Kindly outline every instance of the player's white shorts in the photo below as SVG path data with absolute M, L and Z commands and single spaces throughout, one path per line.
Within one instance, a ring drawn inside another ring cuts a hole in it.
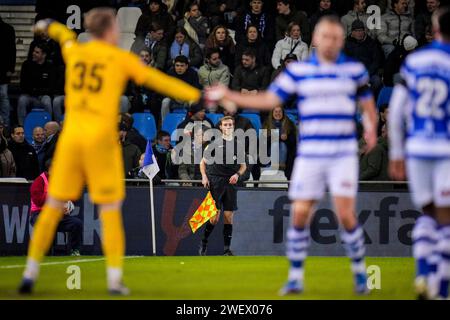
M 289 198 L 292 200 L 320 200 L 324 195 L 327 186 L 333 196 L 352 197 L 356 197 L 358 186 L 358 181 L 359 165 L 357 156 L 351 156 L 328 158 L 317 158 L 297 157 L 295 161 L 289 189 Z
M 412 194 L 412 199 L 415 205 L 420 208 L 433 202 L 436 207 L 450 207 L 450 159 L 440 160 L 426 160 L 409 158 L 406 163 L 410 190 Z

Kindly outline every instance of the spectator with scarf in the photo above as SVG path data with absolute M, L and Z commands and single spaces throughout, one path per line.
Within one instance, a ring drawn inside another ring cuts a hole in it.
M 184 16 L 184 18 L 178 21 L 178 26 L 184 28 L 188 34 L 190 38 L 196 42 L 203 50 L 207 37 L 209 33 L 209 25 L 208 18 L 202 15 L 202 13 L 199 8 L 199 5 L 194 1 L 187 6 Z
M 263 7 L 264 3 L 262 0 L 251 0 L 249 3 L 249 9 L 241 16 L 237 19 L 236 26 L 236 35 L 235 39 L 237 43 L 239 43 L 245 40 L 246 31 L 249 25 L 253 25 L 257 26 L 259 32 L 264 42 L 272 49 L 274 44 L 275 36 L 275 23 L 273 17 L 266 12 L 263 11 Z
M 241 61 L 242 53 L 247 50 L 253 50 L 256 55 L 256 61 L 259 65 L 268 66 L 270 65 L 271 57 L 271 53 L 268 47 L 265 42 L 261 38 L 257 26 L 253 25 L 249 25 L 246 30 L 246 39 L 240 43 L 237 44 L 236 48 L 235 61 L 235 65 L 239 65 Z
M 189 63 L 192 68 L 198 69 L 202 65 L 203 61 L 203 55 L 201 49 L 197 43 L 190 38 L 186 31 L 183 27 L 177 27 L 175 33 L 175 38 L 171 45 L 170 50 L 168 63 L 168 67 L 172 67 L 174 62 L 175 58 L 179 56 L 184 56 L 189 59 Z

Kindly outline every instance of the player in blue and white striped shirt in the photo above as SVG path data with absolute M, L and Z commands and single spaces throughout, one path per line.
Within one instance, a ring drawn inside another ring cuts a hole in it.
M 287 233 L 287 256 L 291 263 L 287 284 L 281 290 L 280 294 L 297 293 L 303 292 L 303 263 L 306 257 L 309 240 L 309 220 L 315 204 L 323 197 L 327 185 L 332 195 L 336 211 L 343 226 L 341 235 L 347 254 L 351 258 L 356 292 L 363 295 L 367 290 L 364 257 L 365 250 L 363 230 L 358 224 L 355 213 L 355 201 L 358 184 L 358 147 L 355 120 L 358 102 L 364 111 L 365 137 L 369 151 L 376 143 L 376 119 L 375 104 L 368 85 L 369 81 L 368 74 L 363 64 L 350 59 L 341 53 L 345 39 L 344 30 L 338 18 L 331 16 L 326 16 L 318 23 L 314 32 L 313 41 L 316 45 L 316 52 L 306 61 L 292 63 L 277 77 L 268 90 L 253 96 L 245 96 L 219 86 L 210 90 L 224 97 L 223 106 L 236 104 L 242 107 L 269 110 L 284 103 L 292 96 L 296 96 L 301 125 L 299 135 L 298 155 L 295 163 L 288 195 L 292 201 L 292 223 Z
M 413 201 L 425 213 L 416 222 L 412 233 L 413 251 L 417 266 L 417 273 L 415 284 L 419 298 L 447 297 L 450 277 L 450 99 L 449 95 L 450 79 L 450 15 L 449 8 L 441 9 L 433 17 L 433 25 L 437 41 L 407 57 L 400 71 L 403 81 L 395 87 L 390 103 L 389 126 L 390 148 L 390 172 L 393 179 L 405 180 L 405 167 L 404 160 L 406 157 L 406 170 Z M 407 126 L 403 128 L 405 121 Z

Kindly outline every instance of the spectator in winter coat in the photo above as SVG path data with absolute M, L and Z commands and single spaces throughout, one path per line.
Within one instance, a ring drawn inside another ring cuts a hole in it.
M 368 30 L 367 25 L 367 21 L 369 16 L 366 12 L 366 0 L 353 0 L 353 10 L 351 10 L 345 15 L 341 18 L 341 22 L 345 29 L 347 37 L 351 34 L 352 30 L 352 24 L 354 21 L 359 20 L 363 22 L 366 29 L 366 33 L 370 34 L 372 36 L 376 36 L 375 30 Z
M 367 33 L 363 22 L 359 20 L 355 20 L 352 24 L 350 36 L 347 37 L 344 50 L 346 54 L 363 63 L 369 72 L 371 88 L 376 97 L 382 85 L 382 80 L 378 73 L 379 69 L 383 67 L 383 63 L 384 57 L 378 43 L 370 37 Z
M 16 168 L 13 154 L 11 152 L 8 148 L 8 143 L 6 137 L 4 136 L 4 132 L 5 124 L 3 120 L 0 115 L 0 177 L 16 177 Z
M 228 86 L 230 82 L 230 72 L 228 67 L 221 62 L 220 56 L 220 52 L 218 48 L 213 48 L 206 51 L 205 62 L 199 69 L 198 73 L 200 84 L 203 87 L 211 86 L 217 83 L 220 83 L 226 86 Z
M 408 4 L 407 0 L 392 0 L 391 4 L 392 8 L 385 13 L 381 18 L 381 28 L 378 32 L 378 40 L 382 45 L 383 50 L 386 58 L 396 47 L 401 46 L 401 40 L 407 35 L 413 35 L 413 19 L 411 15 L 407 10 L 408 8 Z
M 209 32 L 209 25 L 208 18 L 202 15 L 202 12 L 200 12 L 199 5 L 195 2 L 191 2 L 188 6 L 185 13 L 184 18 L 178 21 L 178 26 L 184 28 L 191 39 L 194 41 L 203 49 L 205 45 Z
M 250 51 L 245 51 L 242 55 L 241 65 L 236 68 L 232 82 L 231 86 L 233 90 L 239 91 L 245 94 L 252 94 L 256 93 L 261 90 L 265 89 L 268 85 L 270 76 L 268 70 L 263 66 L 258 66 L 256 63 L 256 58 L 255 53 L 249 50 Z
M 169 68 L 173 66 L 175 58 L 179 56 L 184 56 L 188 58 L 190 66 L 197 69 L 202 65 L 203 60 L 203 56 L 202 51 L 199 45 L 189 37 L 186 31 L 183 27 L 177 27 L 175 33 L 175 38 L 170 47 L 168 60 L 167 64 Z
M 275 19 L 276 26 L 275 29 L 276 37 L 276 41 L 282 40 L 285 36 L 286 29 L 291 22 L 295 22 L 299 25 L 302 32 L 302 40 L 308 44 L 310 43 L 311 39 L 311 34 L 310 25 L 306 13 L 303 11 L 298 11 L 293 8 L 293 0 L 278 0 L 277 3 L 277 8 L 278 14 Z
M 275 25 L 274 20 L 270 13 L 263 10 L 264 1 L 260 0 L 249 0 L 249 8 L 246 12 L 236 19 L 236 34 L 235 39 L 238 44 L 245 39 L 245 31 L 249 25 L 256 25 L 264 42 L 272 49 L 275 41 Z
M 146 8 L 138 20 L 135 31 L 136 36 L 141 38 L 145 37 L 147 33 L 151 30 L 153 22 L 156 23 L 163 27 L 164 32 L 165 39 L 172 39 L 175 27 L 175 24 L 171 15 L 167 11 L 167 7 L 163 4 L 161 0 L 150 0 L 149 3 L 148 9 Z
M 286 35 L 284 39 L 278 41 L 275 47 L 272 57 L 272 65 L 274 69 L 277 69 L 282 63 L 287 54 L 295 54 L 300 62 L 307 58 L 309 53 L 308 46 L 305 42 L 302 41 L 300 27 L 297 23 L 293 22 L 288 25 L 288 29 L 286 31 Z
M 24 178 L 28 180 L 34 180 L 39 174 L 39 164 L 38 159 L 36 153 L 34 149 L 25 139 L 24 132 L 24 128 L 20 126 L 17 126 L 12 129 L 11 135 L 11 139 L 8 145 L 9 150 L 10 150 L 14 157 L 14 161 L 16 165 L 16 176 Z
M 246 38 L 242 41 L 236 45 L 235 64 L 236 66 L 240 64 L 241 57 L 243 52 L 250 49 L 254 51 L 256 55 L 256 62 L 260 65 L 268 66 L 270 65 L 272 53 L 270 51 L 267 45 L 261 38 L 257 27 L 253 25 L 249 25 L 246 31 Z

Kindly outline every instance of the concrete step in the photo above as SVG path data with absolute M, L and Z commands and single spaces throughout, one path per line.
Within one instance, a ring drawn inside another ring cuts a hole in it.
M 1 12 L 0 10 L 0 15 L 2 18 L 3 19 L 8 18 L 27 19 L 33 19 L 33 22 L 36 16 L 36 13 L 34 12 L 9 12 L 11 11 L 5 12 Z
M 16 29 L 16 38 L 33 38 L 33 34 L 31 30 L 31 29 L 28 31 L 23 31 L 19 30 L 18 32 Z
M 13 69 L 20 74 L 20 68 L 22 68 L 22 65 L 25 61 L 26 60 L 25 57 L 21 57 L 16 59 L 16 67 Z
M 29 47 L 29 45 L 21 44 L 17 44 L 16 42 L 16 49 L 17 53 L 19 51 L 27 51 Z
M 25 12 L 35 12 L 35 6 L 25 5 L 0 5 L 0 11 L 7 11 L 12 12 L 10 11 Z
M 14 25 L 14 28 L 17 34 L 18 31 L 27 31 L 32 32 L 32 24 L 20 24 L 18 25 Z
M 26 18 L 8 17 L 4 18 L 4 17 L 2 18 L 4 22 L 10 24 L 14 26 L 19 25 L 26 25 L 30 26 L 34 24 L 34 19 L 30 18 Z
M 18 51 L 16 52 L 16 56 L 17 58 L 21 57 L 25 57 L 25 58 L 27 57 L 27 53 L 29 52 L 26 51 Z
M 24 45 L 25 47 L 29 47 L 30 43 L 32 42 L 34 38 L 30 37 L 16 37 L 16 46 L 19 45 Z
M 33 40 L 33 38 L 28 38 L 20 37 L 22 38 L 18 37 L 20 38 L 16 38 L 16 46 L 18 45 L 22 45 L 26 47 L 30 47 L 29 46 Z

